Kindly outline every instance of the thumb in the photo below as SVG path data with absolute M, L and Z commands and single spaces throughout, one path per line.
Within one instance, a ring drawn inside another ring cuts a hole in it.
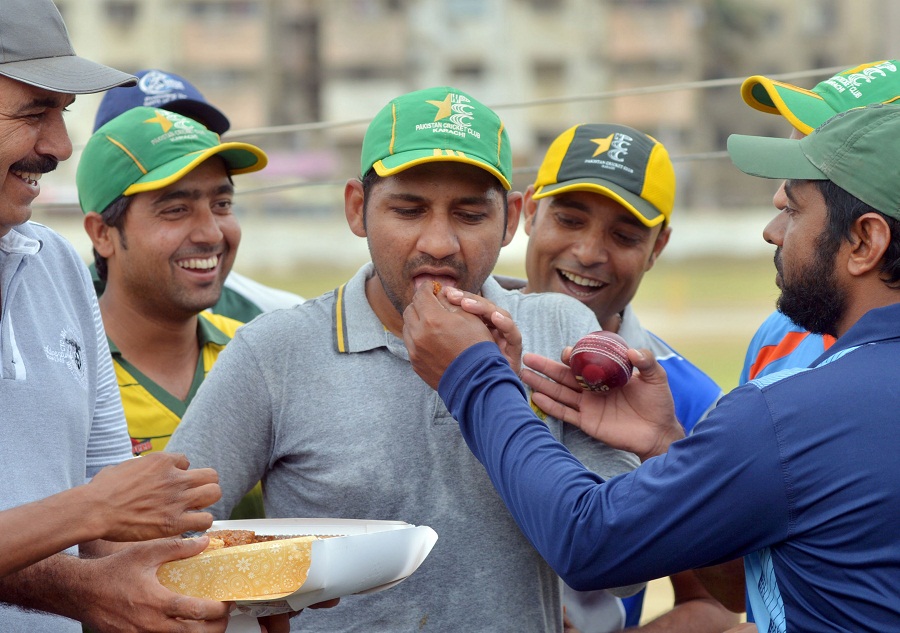
M 191 538 L 178 538 L 180 537 L 160 539 L 146 542 L 148 554 L 155 558 L 160 562 L 165 562 L 188 558 L 199 554 L 205 550 L 209 543 L 209 538 L 206 536 Z
M 627 353 L 634 366 L 639 372 L 643 382 L 653 384 L 662 384 L 667 382 L 665 371 L 650 351 L 646 349 L 629 349 Z

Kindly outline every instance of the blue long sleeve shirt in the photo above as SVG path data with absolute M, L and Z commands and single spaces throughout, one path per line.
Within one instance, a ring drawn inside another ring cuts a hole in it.
M 453 362 L 442 379 L 438 391 L 523 532 L 556 571 L 572 588 L 595 589 L 629 584 L 748 555 L 748 590 L 760 631 L 886 631 L 900 623 L 900 529 L 900 467 L 893 452 L 900 443 L 900 387 L 896 370 L 900 353 L 900 304 L 870 311 L 811 368 L 786 371 L 749 383 L 728 394 L 691 436 L 673 444 L 667 454 L 649 460 L 635 471 L 605 481 L 584 468 L 549 432 L 530 410 L 521 385 L 493 344 L 483 342 L 468 349 Z

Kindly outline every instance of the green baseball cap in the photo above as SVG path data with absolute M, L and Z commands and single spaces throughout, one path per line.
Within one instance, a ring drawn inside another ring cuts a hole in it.
M 80 204 L 84 214 L 93 211 L 101 213 L 119 197 L 161 189 L 179 180 L 211 156 L 218 155 L 224 160 L 231 175 L 253 172 L 263 169 L 267 163 L 267 156 L 260 148 L 246 143 L 230 142 L 222 143 L 218 135 L 192 119 L 163 109 L 144 107 L 137 107 L 124 112 L 99 128 L 89 139 L 82 153 L 76 172 L 76 181 Z
M 763 112 L 782 115 L 800 132 L 807 134 L 835 115 L 849 109 L 879 103 L 890 103 L 900 98 L 900 60 L 883 60 L 868 63 L 845 70 L 818 84 L 810 90 L 761 76 L 751 76 L 743 82 L 741 89 L 742 98 L 750 106 Z
M 674 204 L 676 185 L 674 169 L 666 148 L 655 139 L 631 127 L 613 124 L 582 124 L 570 128 L 557 137 L 550 146 L 536 176 L 534 200 L 570 191 L 589 191 L 611 198 L 629 210 L 646 226 L 652 227 L 670 220 Z
M 361 155 L 361 175 L 365 176 L 372 168 L 381 177 L 392 175 L 419 164 L 438 161 L 461 162 L 477 166 L 493 174 L 508 191 L 511 187 L 512 165 L 511 149 L 507 132 L 498 114 L 461 90 L 446 86 L 426 89 L 405 94 L 392 100 L 372 120 L 364 137 Z
M 829 180 L 878 211 L 893 218 L 900 219 L 900 189 L 896 184 L 900 176 L 900 145 L 896 142 L 900 135 L 900 105 L 874 104 L 838 114 L 803 139 L 790 139 L 732 135 L 728 138 L 727 149 L 735 166 L 749 175 L 775 179 Z

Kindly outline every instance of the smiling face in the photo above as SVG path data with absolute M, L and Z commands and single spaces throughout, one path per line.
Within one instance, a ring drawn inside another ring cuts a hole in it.
M 108 238 L 103 246 L 94 246 L 108 261 L 108 283 L 104 296 L 124 298 L 143 312 L 176 319 L 191 317 L 216 303 L 234 260 L 241 236 L 239 224 L 232 212 L 233 188 L 222 158 L 213 156 L 174 184 L 162 189 L 134 195 L 126 212 L 122 229 L 108 228 Z
M 10 229 L 27 221 L 31 215 L 31 204 L 40 192 L 39 180 L 41 175 L 55 169 L 58 162 L 68 159 L 71 155 L 72 148 L 63 119 L 63 112 L 74 100 L 73 96 L 40 89 L 0 75 L 0 236 L 6 234 Z
M 348 181 L 345 191 L 345 208 L 349 224 L 356 235 L 366 237 L 376 274 L 367 287 L 367 295 L 376 313 L 385 325 L 393 331 L 402 329 L 402 313 L 421 284 L 434 281 L 477 294 L 496 263 L 500 249 L 511 240 L 518 222 L 521 200 L 517 194 L 510 194 L 508 214 L 504 213 L 505 192 L 495 177 L 486 171 L 471 165 L 453 162 L 433 162 L 419 165 L 380 180 L 371 187 L 365 200 L 360 181 Z
M 594 192 L 574 191 L 534 201 L 530 188 L 525 199 L 525 230 L 529 237 L 526 256 L 527 292 L 555 292 L 567 294 L 581 301 L 594 311 L 603 329 L 618 330 L 618 315 L 632 300 L 646 271 L 650 269 L 668 241 L 670 229 L 650 228 L 641 223 L 629 210 L 610 198 Z

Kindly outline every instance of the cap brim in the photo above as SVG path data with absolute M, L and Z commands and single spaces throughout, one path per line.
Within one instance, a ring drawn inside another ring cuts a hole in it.
M 100 92 L 119 86 L 135 85 L 137 80 L 134 76 L 80 57 L 72 55 L 29 60 L 0 64 L 0 74 L 33 86 L 52 91 L 67 94 L 86 94 Z
M 511 185 L 507 178 L 493 165 L 470 155 L 465 155 L 461 153 L 448 153 L 444 150 L 433 149 L 402 152 L 392 155 L 374 163 L 372 167 L 379 176 L 385 177 L 393 175 L 420 164 L 435 162 L 458 162 L 472 165 L 487 171 L 497 178 L 506 190 L 511 190 Z
M 602 179 L 580 179 L 576 181 L 569 181 L 543 186 L 536 190 L 532 197 L 538 199 L 573 191 L 585 191 L 599 194 L 614 200 L 626 208 L 648 227 L 654 227 L 665 221 L 665 215 L 651 204 L 642 198 L 618 185 Z
M 214 155 L 220 155 L 224 160 L 231 176 L 258 171 L 265 167 L 268 160 L 266 154 L 256 146 L 244 143 L 224 143 L 202 151 L 194 152 L 163 165 L 149 172 L 126 189 L 122 194 L 128 196 L 143 192 L 159 190 L 179 180 L 201 163 Z
M 802 149 L 801 140 L 737 135 L 730 135 L 727 141 L 727 149 L 733 163 L 739 169 L 749 175 L 772 179 L 827 180 L 827 176 L 810 162 Z
M 807 135 L 837 113 L 817 94 L 811 91 L 761 76 L 752 76 L 744 81 L 741 88 L 741 95 L 744 101 L 753 108 L 766 113 L 782 115 L 799 131 Z

